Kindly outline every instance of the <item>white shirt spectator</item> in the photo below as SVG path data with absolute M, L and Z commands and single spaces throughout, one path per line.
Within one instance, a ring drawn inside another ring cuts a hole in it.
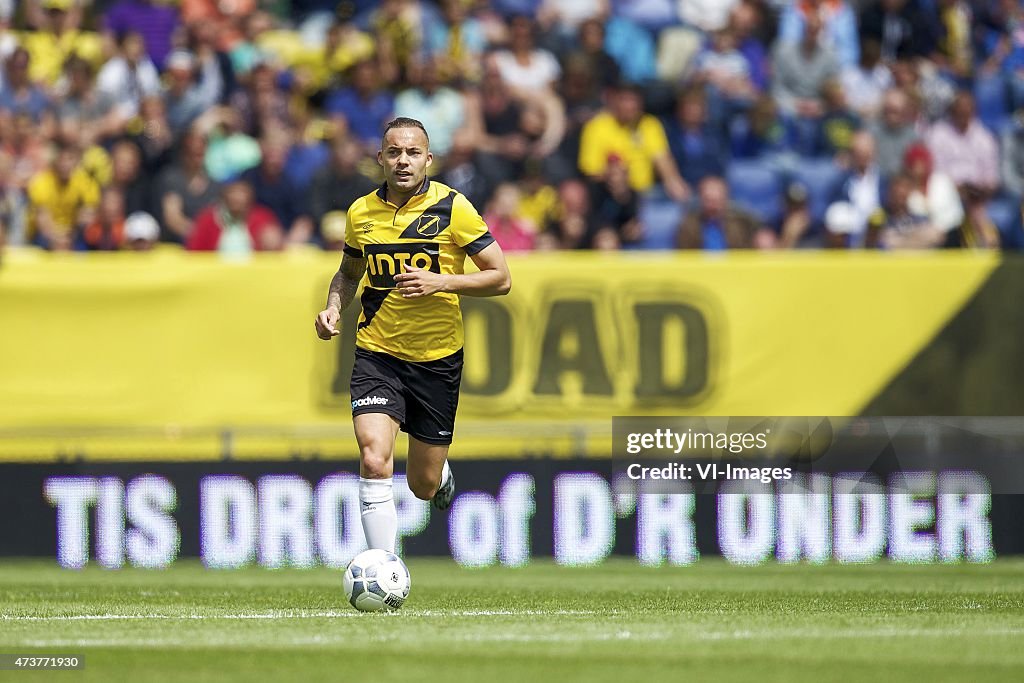
M 144 58 L 133 69 L 123 57 L 117 56 L 108 61 L 98 73 L 96 84 L 98 90 L 112 99 L 114 105 L 122 116 L 130 118 L 137 114 L 141 100 L 149 96 L 158 95 L 161 91 L 161 85 L 157 69 L 149 58 Z
M 856 246 L 862 246 L 868 222 L 872 214 L 881 207 L 881 198 L 879 194 L 879 184 L 880 174 L 877 166 L 872 166 L 862 175 L 851 178 L 849 185 L 849 202 L 856 211 L 857 223 L 857 229 L 855 234 L 857 238 Z
M 908 208 L 913 214 L 927 216 L 932 226 L 941 231 L 946 232 L 956 228 L 963 222 L 964 212 L 956 185 L 948 175 L 940 172 L 932 172 L 929 177 L 925 194 L 915 188 L 908 197 Z
M 597 18 L 609 4 L 606 0 L 544 0 L 540 12 L 550 12 L 556 14 L 560 25 L 574 31 L 585 21 L 592 18 Z
M 731 12 L 739 0 L 678 0 L 678 12 L 681 19 L 686 23 L 707 32 L 711 32 L 723 29 L 728 25 Z
M 561 72 L 560 66 L 554 56 L 547 51 L 540 49 L 532 51 L 528 65 L 519 63 L 513 53 L 509 51 L 502 51 L 495 54 L 494 59 L 502 79 L 508 86 L 516 90 L 525 91 L 543 90 L 552 86 L 559 77 Z
M 884 92 L 892 86 L 892 74 L 886 66 L 879 64 L 869 71 L 858 66 L 845 68 L 841 73 L 840 78 L 849 108 L 864 116 L 874 116 L 880 111 Z

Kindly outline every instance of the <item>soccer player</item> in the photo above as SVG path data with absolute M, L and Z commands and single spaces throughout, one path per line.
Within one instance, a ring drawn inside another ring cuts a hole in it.
M 378 160 L 386 178 L 381 188 L 356 200 L 349 209 L 341 266 L 331 281 L 326 308 L 315 317 L 316 334 L 325 341 L 337 336 L 341 312 L 350 304 L 365 273 L 368 278 L 360 300 L 362 310 L 357 323 L 355 358 L 350 387 L 354 428 L 360 451 L 360 495 L 364 533 L 369 547 L 395 551 L 397 518 L 392 489 L 394 443 L 399 429 L 408 433 L 407 480 L 412 493 L 441 510 L 448 509 L 454 494 L 454 478 L 446 456 L 452 440 L 463 364 L 463 332 L 459 295 L 496 296 L 508 294 L 512 281 L 503 254 L 477 211 L 462 194 L 425 176 L 432 161 L 427 132 L 418 120 L 398 117 L 386 125 Z M 480 271 L 464 275 L 465 256 L 471 258 Z

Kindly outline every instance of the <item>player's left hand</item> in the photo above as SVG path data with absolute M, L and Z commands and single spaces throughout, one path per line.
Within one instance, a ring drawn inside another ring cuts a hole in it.
M 406 265 L 405 272 L 397 274 L 395 278 L 398 289 L 404 298 L 416 298 L 430 295 L 444 289 L 444 275 L 410 265 Z

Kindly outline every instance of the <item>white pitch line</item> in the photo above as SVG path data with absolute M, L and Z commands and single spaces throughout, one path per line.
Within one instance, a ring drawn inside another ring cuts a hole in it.
M 36 616 L 32 615 L 0 615 L 0 621 L 63 621 L 118 620 L 256 620 L 354 617 L 360 614 L 354 610 L 340 611 L 243 613 L 229 614 L 202 614 L 180 615 L 156 614 L 101 614 Z M 427 610 L 419 611 L 409 610 L 404 612 L 394 613 L 385 613 L 385 616 L 432 617 L 437 616 L 466 617 L 517 616 L 591 616 L 600 613 L 595 611 L 581 610 L 481 610 L 461 611 Z M 599 612 L 604 615 L 612 612 Z
M 1008 628 L 974 629 L 966 628 L 902 629 L 888 628 L 852 629 L 827 632 L 810 629 L 747 631 L 693 631 L 677 633 L 668 631 L 639 631 L 619 630 L 602 632 L 556 633 L 445 634 L 439 637 L 449 644 L 453 641 L 471 643 L 502 642 L 507 643 L 569 643 L 623 641 L 639 641 L 648 642 L 661 640 L 688 641 L 770 640 L 785 639 L 820 640 L 855 638 L 958 638 L 966 634 L 986 636 L 1023 636 L 1024 629 Z M 233 647 L 259 644 L 263 642 L 258 636 L 251 637 L 213 638 L 205 636 L 194 639 L 169 637 L 153 638 L 26 639 L 14 645 L 29 647 L 140 647 L 195 648 Z M 352 643 L 350 636 L 320 634 L 316 635 L 275 639 L 274 646 L 330 646 Z M 403 641 L 400 633 L 365 635 L 360 641 L 379 643 Z

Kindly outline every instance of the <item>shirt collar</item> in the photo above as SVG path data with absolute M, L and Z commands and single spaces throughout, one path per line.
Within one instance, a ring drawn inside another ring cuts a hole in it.
M 429 189 L 431 181 L 427 176 L 419 189 L 414 196 L 426 194 Z M 387 202 L 386 195 L 387 187 L 387 183 L 385 180 L 376 192 L 377 196 L 383 201 Z

